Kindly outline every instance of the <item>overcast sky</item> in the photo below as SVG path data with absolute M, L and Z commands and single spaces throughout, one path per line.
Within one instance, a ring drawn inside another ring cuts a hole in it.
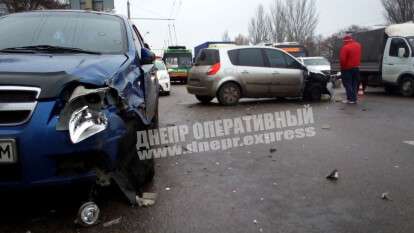
M 231 38 L 234 38 L 239 32 L 248 36 L 248 23 L 258 5 L 263 4 L 267 9 L 275 0 L 149 0 L 131 0 L 131 13 L 132 17 L 141 17 L 176 18 L 175 22 L 163 21 L 150 21 L 134 20 L 135 23 L 149 44 L 155 49 L 162 49 L 169 39 L 169 24 L 171 29 L 173 39 L 175 42 L 174 25 L 176 30 L 178 44 L 192 48 L 206 41 L 211 41 L 220 40 L 224 31 L 228 30 Z M 319 24 L 317 28 L 317 34 L 321 34 L 327 36 L 343 28 L 353 24 L 365 26 L 372 26 L 384 23 L 383 11 L 381 4 L 381 0 L 315 0 L 319 14 Z M 126 15 L 126 0 L 115 0 L 115 9 L 117 13 Z

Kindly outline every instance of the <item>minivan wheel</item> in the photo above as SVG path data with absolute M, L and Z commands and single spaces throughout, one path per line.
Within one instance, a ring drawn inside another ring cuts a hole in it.
M 215 97 L 205 96 L 196 95 L 197 101 L 198 99 L 201 103 L 206 104 L 210 103 L 214 98 Z
M 304 96 L 305 100 L 309 101 L 313 101 L 318 102 L 316 101 L 321 101 L 322 97 L 322 86 L 318 84 L 314 84 L 307 90 L 306 91 Z
M 221 104 L 228 106 L 237 105 L 241 96 L 241 91 L 240 87 L 236 84 L 231 82 L 227 83 L 226 83 L 219 89 L 218 94 L 218 99 Z
M 402 95 L 406 97 L 410 97 L 414 95 L 414 79 L 410 77 L 407 77 L 402 80 L 400 84 L 400 91 Z

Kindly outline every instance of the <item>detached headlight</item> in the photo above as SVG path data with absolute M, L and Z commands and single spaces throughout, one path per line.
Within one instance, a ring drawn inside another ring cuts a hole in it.
M 69 122 L 69 130 L 71 142 L 75 144 L 80 142 L 86 139 L 103 131 L 107 128 L 108 122 L 106 116 L 101 112 L 91 109 L 87 106 L 85 106 L 80 109 L 74 111 L 71 115 Z

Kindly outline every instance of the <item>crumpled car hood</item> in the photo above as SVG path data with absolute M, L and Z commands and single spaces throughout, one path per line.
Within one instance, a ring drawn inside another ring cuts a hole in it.
M 81 82 L 92 84 L 99 86 L 103 86 L 108 79 L 112 78 L 123 64 L 127 61 L 128 57 L 124 55 L 97 55 L 81 54 L 59 55 L 35 54 L 14 54 L 12 55 L 0 55 L 0 73 L 52 73 L 63 72 L 69 75 L 79 78 L 80 83 Z

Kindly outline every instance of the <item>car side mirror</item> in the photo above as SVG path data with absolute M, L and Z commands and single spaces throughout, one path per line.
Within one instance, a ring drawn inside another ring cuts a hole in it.
M 398 57 L 403 58 L 405 57 L 406 49 L 404 48 L 399 48 L 398 53 Z
M 142 48 L 141 51 L 141 63 L 142 65 L 146 65 L 153 64 L 156 58 L 155 54 L 153 52 L 146 48 Z
M 145 43 L 144 42 L 144 47 L 149 50 L 151 50 L 149 44 Z

